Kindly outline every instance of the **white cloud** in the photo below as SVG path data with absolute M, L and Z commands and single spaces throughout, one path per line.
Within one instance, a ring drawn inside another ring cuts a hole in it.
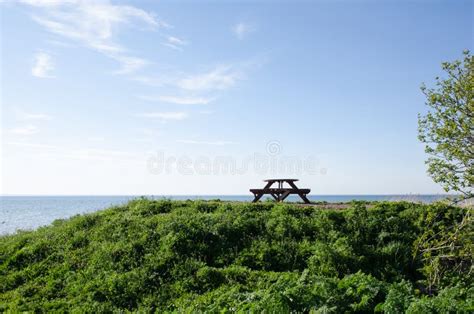
M 76 0 L 20 0 L 21 3 L 27 4 L 32 6 L 41 7 L 51 7 L 61 5 L 68 3 L 69 4 L 73 4 L 79 2 Z
M 53 119 L 53 117 L 49 115 L 40 113 L 36 114 L 27 113 L 23 113 L 21 116 L 21 119 L 24 120 L 48 120 L 48 121 Z
M 127 49 L 115 41 L 120 26 L 137 26 L 144 25 L 154 29 L 161 27 L 171 27 L 170 25 L 157 19 L 154 15 L 150 13 L 132 6 L 124 5 L 115 5 L 105 1 L 66 1 L 28 0 L 22 2 L 40 9 L 41 11 L 33 16 L 33 19 L 52 33 L 77 42 L 87 47 L 95 50 L 117 61 L 121 64 L 121 69 L 116 73 L 128 73 L 136 70 L 147 64 L 146 60 L 135 57 L 127 56 Z
M 143 113 L 135 115 L 138 117 L 149 118 L 154 118 L 162 120 L 183 120 L 187 118 L 188 114 L 185 112 L 152 112 L 148 113 Z
M 168 36 L 167 39 L 168 40 L 164 43 L 162 44 L 173 49 L 178 50 L 183 50 L 183 46 L 187 45 L 187 42 L 179 38 L 172 36 Z
M 199 113 L 207 115 L 213 114 L 215 112 L 211 110 L 201 110 Z
M 104 149 L 90 148 L 79 148 L 59 146 L 38 143 L 24 142 L 8 142 L 5 144 L 32 150 L 39 152 L 35 156 L 47 157 L 59 160 L 85 160 L 108 161 L 116 161 L 139 160 L 143 157 L 143 153 Z
M 160 130 L 155 129 L 151 128 L 142 128 L 137 130 L 138 131 L 138 135 L 134 140 L 134 141 L 139 142 L 146 142 L 150 143 L 156 141 L 157 138 L 162 136 L 163 135 Z
M 183 79 L 177 81 L 177 85 L 181 88 L 187 90 L 197 91 L 202 90 L 221 90 L 226 89 L 234 85 L 238 80 L 242 79 L 242 73 L 230 65 L 222 65 L 224 66 L 219 66 L 207 73 L 189 76 Z
M 50 39 L 52 40 L 46 40 L 47 43 L 58 47 L 67 48 L 71 48 L 76 46 L 73 44 L 58 40 L 54 40 Z
M 87 149 L 82 149 L 67 151 L 65 157 L 73 159 L 86 160 L 111 161 L 123 161 L 127 159 L 139 157 L 138 153 L 131 153 L 133 152 L 111 150 L 90 148 L 85 148 Z
M 205 141 L 187 140 L 179 140 L 176 142 L 188 144 L 207 145 L 213 145 L 220 146 L 225 145 L 236 144 L 235 142 L 229 141 Z
M 166 42 L 164 43 L 163 44 L 163 45 L 172 49 L 180 51 L 182 51 L 184 50 L 180 47 Z
M 168 42 L 172 44 L 179 45 L 185 45 L 187 44 L 186 41 L 183 40 L 176 37 L 170 36 L 168 38 Z
M 161 131 L 156 129 L 148 128 L 140 128 L 142 129 L 138 129 L 138 131 L 140 134 L 141 135 L 151 137 L 157 137 L 162 135 Z
M 240 22 L 232 27 L 232 30 L 233 32 L 237 37 L 240 40 L 244 39 L 245 36 L 255 30 L 254 26 L 250 25 L 246 23 Z
M 142 68 L 148 64 L 150 63 L 146 60 L 139 58 L 134 57 L 118 56 L 113 56 L 114 59 L 120 62 L 121 66 L 121 68 L 114 73 L 121 74 L 128 74 L 136 71 Z
M 14 129 L 10 129 L 10 133 L 18 135 L 24 135 L 26 136 L 35 134 L 39 132 L 38 128 L 37 127 L 32 125 L 28 125 L 28 126 L 13 128 Z
M 173 96 L 138 96 L 138 98 L 148 101 L 161 102 L 176 104 L 183 105 L 204 105 L 209 103 L 213 101 L 214 99 L 215 98 L 197 97 L 193 97 L 187 96 L 189 97 Z
M 51 57 L 50 55 L 44 52 L 38 52 L 35 56 L 35 62 L 33 67 L 31 71 L 32 75 L 39 78 L 52 78 L 54 77 L 51 72 L 53 71 L 55 67 Z
M 22 142 L 7 142 L 8 146 L 9 145 L 15 146 L 28 148 L 43 149 L 57 149 L 58 147 L 50 145 L 34 143 Z
M 267 62 L 266 57 L 256 57 L 242 62 L 222 64 L 212 67 L 206 71 L 199 73 L 194 73 L 179 71 L 173 68 L 164 68 L 159 71 L 162 74 L 150 76 L 146 75 L 135 76 L 131 76 L 130 79 L 145 85 L 160 87 L 167 86 L 180 89 L 182 94 L 187 94 L 198 95 L 202 92 L 223 90 L 228 89 L 247 77 L 248 73 L 260 67 Z M 153 101 L 159 101 L 159 99 L 153 99 Z
M 157 87 L 158 86 L 162 86 L 168 84 L 172 84 L 173 80 L 168 77 L 159 77 L 141 76 L 130 77 L 131 80 L 141 83 L 145 85 L 153 86 Z
M 96 136 L 95 137 L 91 137 L 87 138 L 88 141 L 95 142 L 101 142 L 105 141 L 105 138 L 104 137 Z

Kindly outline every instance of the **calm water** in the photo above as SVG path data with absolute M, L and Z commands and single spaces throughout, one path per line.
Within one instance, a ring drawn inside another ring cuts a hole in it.
M 0 234 L 14 233 L 18 229 L 34 229 L 40 226 L 49 224 L 56 219 L 67 218 L 77 214 L 92 212 L 114 205 L 120 205 L 138 196 L 0 196 Z M 405 200 L 423 202 L 429 203 L 447 197 L 442 195 L 311 195 L 309 200 L 316 201 L 339 202 L 347 202 L 353 200 L 382 201 L 385 200 Z M 252 201 L 252 195 L 242 195 L 238 196 L 222 195 L 196 196 L 188 195 L 190 196 L 149 196 L 158 199 L 165 197 L 178 200 L 195 199 L 217 199 L 233 201 Z M 288 201 L 297 201 L 296 197 L 289 197 Z

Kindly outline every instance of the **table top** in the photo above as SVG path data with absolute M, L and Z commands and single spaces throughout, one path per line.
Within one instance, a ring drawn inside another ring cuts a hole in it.
M 262 181 L 267 182 L 272 182 L 285 181 L 289 182 L 290 181 L 292 182 L 300 180 L 298 179 L 267 179 Z

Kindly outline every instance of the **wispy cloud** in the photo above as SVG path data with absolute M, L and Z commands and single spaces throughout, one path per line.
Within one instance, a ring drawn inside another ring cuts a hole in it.
M 140 128 L 142 129 L 138 129 L 138 135 L 134 140 L 134 141 L 139 142 L 146 142 L 150 143 L 156 141 L 157 138 L 162 136 L 162 134 L 159 130 L 151 128 Z
M 57 146 L 39 143 L 26 142 L 8 142 L 5 144 L 31 150 L 37 152 L 36 156 L 48 157 L 54 159 L 63 161 L 72 159 L 77 160 L 111 161 L 118 162 L 125 162 L 133 160 L 141 160 L 143 157 L 143 153 L 106 149 L 88 148 L 77 148 L 71 147 Z
M 150 64 L 150 62 L 144 59 L 134 57 L 120 56 L 111 56 L 112 58 L 116 60 L 121 64 L 121 68 L 114 73 L 121 74 L 128 74 L 136 71 L 142 68 L 148 64 Z
M 138 98 L 148 101 L 169 103 L 183 105 L 204 105 L 208 104 L 214 100 L 214 98 L 201 97 L 187 96 L 138 96 Z
M 205 115 L 209 115 L 214 113 L 214 111 L 210 110 L 202 110 L 198 112 Z
M 165 43 L 163 43 L 163 45 L 176 50 L 183 50 L 183 46 L 187 45 L 187 43 L 186 41 L 176 37 L 172 36 L 168 36 Z
M 20 0 L 19 2 L 33 6 L 40 7 L 53 7 L 65 4 L 74 4 L 80 1 L 76 0 Z
M 64 41 L 50 39 L 45 41 L 47 42 L 47 43 L 54 46 L 59 47 L 66 48 L 70 48 L 75 47 L 75 45 L 71 43 L 64 42 Z
M 139 154 L 131 152 L 102 149 L 87 148 L 83 149 L 73 150 L 69 152 L 66 152 L 68 158 L 83 160 L 88 160 L 109 161 L 123 161 L 127 159 L 132 159 L 140 156 Z
M 166 121 L 169 120 L 183 120 L 187 118 L 188 117 L 188 113 L 184 112 L 151 112 L 147 113 L 144 113 L 136 114 L 137 117 L 158 119 Z
M 44 52 L 39 52 L 35 55 L 34 59 L 34 63 L 33 67 L 31 71 L 32 75 L 39 78 L 55 78 L 52 74 L 52 72 L 55 68 L 52 58 L 50 55 Z
M 11 134 L 28 136 L 31 135 L 35 134 L 39 132 L 39 130 L 37 127 L 32 125 L 28 125 L 28 126 L 14 128 L 9 130 L 9 131 Z
M 241 40 L 245 38 L 247 34 L 251 33 L 251 32 L 255 31 L 255 27 L 252 25 L 245 23 L 242 22 L 238 23 L 232 27 L 232 31 L 239 40 Z
M 87 138 L 88 141 L 95 142 L 101 142 L 105 141 L 105 138 L 100 136 L 93 136 L 95 137 L 91 137 Z
M 34 143 L 22 142 L 8 142 L 5 144 L 9 145 L 21 147 L 39 149 L 57 149 L 58 147 L 51 145 Z
M 162 27 L 169 28 L 170 25 L 157 19 L 154 15 L 141 9 L 132 6 L 124 5 L 116 5 L 103 1 L 67 1 L 27 0 L 22 2 L 35 7 L 41 10 L 33 15 L 34 20 L 50 32 L 65 38 L 79 43 L 87 47 L 95 50 L 117 61 L 121 64 L 121 69 L 116 73 L 128 73 L 143 67 L 148 61 L 137 57 L 132 57 L 128 55 L 127 49 L 115 41 L 120 26 L 139 26 L 144 25 L 154 29 Z
M 183 40 L 176 37 L 170 36 L 168 38 L 168 42 L 175 45 L 186 45 L 187 43 L 187 42 Z
M 142 128 L 138 129 L 139 134 L 143 136 L 150 137 L 158 137 L 162 135 L 161 131 L 156 129 L 150 128 Z
M 41 120 L 48 121 L 53 119 L 53 117 L 49 115 L 40 113 L 22 113 L 20 117 L 21 120 Z
M 194 75 L 189 76 L 182 79 L 178 80 L 177 85 L 179 87 L 186 90 L 198 91 L 213 90 L 221 90 L 226 89 L 234 85 L 238 80 L 242 79 L 242 73 L 234 67 L 230 65 L 221 65 L 210 71 L 210 72 Z
M 140 76 L 135 76 L 130 78 L 132 80 L 143 84 L 146 85 L 158 87 L 168 84 L 170 84 L 172 80 L 168 78 L 160 77 Z
M 179 140 L 176 142 L 187 144 L 206 145 L 213 145 L 220 146 L 225 145 L 236 144 L 235 142 L 229 141 L 206 141 L 188 140 Z

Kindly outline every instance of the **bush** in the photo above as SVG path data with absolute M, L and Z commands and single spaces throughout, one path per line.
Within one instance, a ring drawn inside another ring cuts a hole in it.
M 277 203 L 233 203 L 217 201 L 186 201 L 154 200 L 139 198 L 125 205 L 60 221 L 34 231 L 0 237 L 0 311 L 60 312 L 65 311 L 92 312 L 125 312 L 129 311 L 152 312 L 297 312 L 330 313 L 383 311 L 388 313 L 465 312 L 473 312 L 472 260 L 466 257 L 472 248 L 472 235 L 469 227 L 456 233 L 455 249 L 450 251 L 453 263 L 444 263 L 433 269 L 434 256 L 427 250 L 451 237 L 455 225 L 466 216 L 467 209 L 438 204 L 426 205 L 402 202 L 373 204 L 368 209 L 366 203 L 354 202 L 348 209 L 328 210 Z M 439 276 L 435 282 L 430 277 L 434 275 Z

